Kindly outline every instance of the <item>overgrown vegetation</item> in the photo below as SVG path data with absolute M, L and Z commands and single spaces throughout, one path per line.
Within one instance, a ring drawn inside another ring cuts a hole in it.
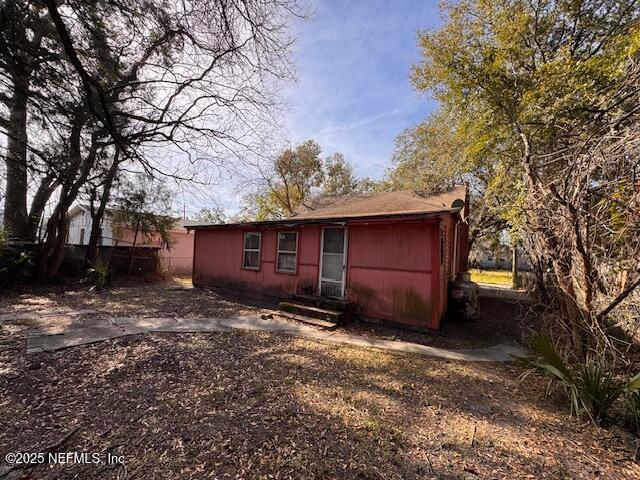
M 394 168 L 388 177 L 392 187 L 427 191 L 467 181 L 472 191 L 471 235 L 473 239 L 505 230 L 526 250 L 536 272 L 544 304 L 553 308 L 555 335 L 571 345 L 578 358 L 601 356 L 623 360 L 634 339 L 640 312 L 640 199 L 640 127 L 640 29 L 640 5 L 631 0 L 561 2 L 552 0 L 488 2 L 481 0 L 464 0 L 444 3 L 444 24 L 438 29 L 418 35 L 422 58 L 413 68 L 412 81 L 418 89 L 434 95 L 440 107 L 430 118 L 399 136 Z
M 587 416 L 594 424 L 600 424 L 606 419 L 612 408 L 619 400 L 626 400 L 622 405 L 630 408 L 630 414 L 636 421 L 640 416 L 638 397 L 640 393 L 640 373 L 629 379 L 619 378 L 605 358 L 601 357 L 589 358 L 585 360 L 573 358 L 573 364 L 561 355 L 549 336 L 545 334 L 535 334 L 530 341 L 530 346 L 535 356 L 527 357 L 519 357 L 518 360 L 530 369 L 521 376 L 525 378 L 532 372 L 543 374 L 551 378 L 551 382 L 561 387 L 567 395 L 571 414 L 578 416 Z
M 29 265 L 31 260 L 31 255 L 25 251 L 10 242 L 10 232 L 8 228 L 0 227 L 0 286 L 6 285 L 17 278 L 21 271 L 25 271 Z
M 96 290 L 101 291 L 108 287 L 111 281 L 111 272 L 110 267 L 108 262 L 103 260 L 100 256 L 92 267 L 87 270 L 87 279 L 93 286 Z

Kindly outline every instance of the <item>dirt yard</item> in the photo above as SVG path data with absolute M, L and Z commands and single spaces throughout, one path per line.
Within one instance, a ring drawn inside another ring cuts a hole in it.
M 520 367 L 513 364 L 464 363 L 358 348 L 323 344 L 276 334 L 231 332 L 203 334 L 151 334 L 123 338 L 47 353 L 25 355 L 25 335 L 30 322 L 13 320 L 0 323 L 0 459 L 10 452 L 83 452 L 122 457 L 124 464 L 76 463 L 37 466 L 31 471 L 12 470 L 9 475 L 41 479 L 142 479 L 235 478 L 268 479 L 330 478 L 347 479 L 640 479 L 640 469 L 617 430 L 600 429 L 568 418 L 557 396 L 545 397 L 546 382 L 533 378 L 519 383 Z M 96 295 L 79 290 L 18 293 L 0 297 L 0 310 L 92 309 L 130 315 L 226 316 L 259 309 L 213 294 L 166 285 L 118 289 Z M 46 322 L 63 321 L 63 314 Z
M 39 288 L 30 286 L 22 290 L 18 289 L 0 297 L 0 312 L 43 312 L 49 314 L 29 321 L 31 328 L 58 330 L 71 323 L 83 325 L 92 321 L 93 316 L 75 318 L 64 315 L 65 311 L 94 310 L 105 316 L 180 317 L 189 318 L 228 317 L 257 313 L 270 314 L 277 308 L 277 302 L 267 298 L 244 295 L 240 292 L 216 292 L 211 290 L 192 288 L 191 279 L 178 278 L 168 282 L 157 284 L 131 284 L 119 285 L 102 292 L 89 293 L 87 287 L 65 286 Z M 521 326 L 514 318 L 524 317 L 523 307 L 519 304 L 484 298 L 481 305 L 482 319 L 477 322 L 446 322 L 440 332 L 419 332 L 365 323 L 347 325 L 337 330 L 342 333 L 349 333 L 389 340 L 399 340 L 446 348 L 472 348 L 492 346 L 498 343 L 521 342 Z M 58 311 L 61 315 L 50 315 Z

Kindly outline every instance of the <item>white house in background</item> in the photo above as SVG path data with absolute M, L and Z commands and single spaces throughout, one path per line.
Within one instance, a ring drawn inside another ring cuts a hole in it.
M 69 227 L 66 243 L 76 245 L 88 245 L 92 226 L 92 220 L 89 208 L 84 205 L 77 205 L 68 211 Z M 108 211 L 102 220 L 101 229 L 101 233 L 99 245 L 112 246 L 114 241 L 113 229 Z
M 194 238 L 195 234 L 186 230 L 185 225 L 191 225 L 199 222 L 178 219 L 170 232 L 171 240 L 171 246 L 166 245 L 156 234 L 147 238 L 137 237 L 136 245 L 154 246 L 160 249 L 159 256 L 164 268 L 171 272 L 179 274 L 191 274 L 193 262 Z M 88 245 L 91 233 L 92 221 L 89 207 L 81 204 L 72 208 L 68 213 L 69 227 L 66 243 L 76 245 Z M 127 226 L 113 225 L 111 212 L 107 210 L 102 220 L 99 245 L 108 246 L 129 246 L 133 245 L 134 232 Z

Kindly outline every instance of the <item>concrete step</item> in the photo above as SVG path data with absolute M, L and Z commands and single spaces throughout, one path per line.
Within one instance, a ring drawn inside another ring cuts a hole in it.
M 295 293 L 291 294 L 289 298 L 291 302 L 304 305 L 313 306 L 321 308 L 322 306 L 322 297 L 316 295 L 304 294 L 299 294 Z
M 310 317 L 287 312 L 280 312 L 278 315 L 282 317 L 298 321 L 307 324 L 322 328 L 328 330 L 332 330 L 337 328 L 339 324 L 329 321 Z
M 292 302 L 280 302 L 279 305 L 280 310 L 298 315 L 314 318 L 327 321 L 338 324 L 343 320 L 344 313 L 340 311 Z
M 292 294 L 289 300 L 293 303 L 306 305 L 344 312 L 348 312 L 353 306 L 353 302 L 343 299 L 323 297 L 317 295 L 301 294 Z

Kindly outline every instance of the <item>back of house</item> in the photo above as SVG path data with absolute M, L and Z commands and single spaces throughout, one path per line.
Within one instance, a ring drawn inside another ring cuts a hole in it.
M 444 193 L 426 196 L 410 192 L 386 192 L 363 196 L 331 199 L 284 220 L 215 225 L 187 226 L 195 232 L 193 271 L 193 285 L 221 287 L 266 294 L 282 298 L 301 293 L 346 300 L 356 303 L 358 315 L 417 327 L 438 329 L 447 306 L 447 287 L 450 280 L 467 267 L 468 249 L 468 196 L 465 186 Z

